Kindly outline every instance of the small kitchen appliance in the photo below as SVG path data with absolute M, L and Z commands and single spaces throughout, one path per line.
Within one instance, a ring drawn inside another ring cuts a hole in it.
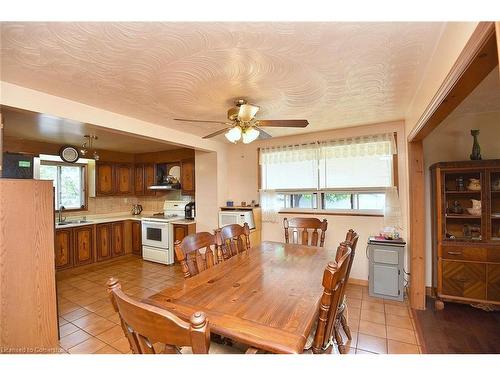
M 255 229 L 254 219 L 252 210 L 230 210 L 226 211 L 219 211 L 219 226 L 222 227 L 231 224 L 238 224 L 242 226 L 246 222 L 249 226 L 250 229 Z
M 143 209 L 142 205 L 138 204 L 134 204 L 132 208 L 132 215 L 137 215 L 142 214 L 140 213 L 144 210 Z
M 195 203 L 196 202 L 192 201 L 185 205 L 185 219 L 190 220 L 194 220 L 195 216 Z

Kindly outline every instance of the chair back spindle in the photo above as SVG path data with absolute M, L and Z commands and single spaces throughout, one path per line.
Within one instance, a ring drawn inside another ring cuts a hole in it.
M 236 224 L 231 224 L 220 228 L 221 245 L 222 255 L 224 259 L 228 259 L 235 255 L 248 251 L 250 248 L 250 238 L 249 240 L 250 232 L 249 225 L 245 222 L 243 226 Z
M 319 241 L 319 246 L 324 247 L 325 236 L 328 224 L 326 219 L 320 220 L 316 218 L 294 218 L 290 219 L 284 218 L 285 242 L 313 246 L 318 246 L 318 239 Z
M 181 241 L 176 241 L 174 246 L 176 255 L 181 264 L 184 277 L 188 278 L 198 274 L 203 271 L 214 266 L 222 261 L 223 257 L 221 251 L 221 241 L 220 232 L 218 229 L 214 235 L 207 232 L 203 232 L 192 234 L 187 236 Z

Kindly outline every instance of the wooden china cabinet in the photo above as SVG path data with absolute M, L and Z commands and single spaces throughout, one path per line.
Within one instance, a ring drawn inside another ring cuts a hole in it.
M 433 292 L 436 297 L 436 306 L 439 310 L 444 307 L 443 301 L 451 301 L 465 303 L 479 303 L 500 304 L 500 160 L 485 160 L 483 161 L 441 162 L 431 166 L 432 180 L 432 191 L 433 265 Z M 478 207 L 480 200 L 481 208 L 476 211 L 472 210 L 474 202 Z

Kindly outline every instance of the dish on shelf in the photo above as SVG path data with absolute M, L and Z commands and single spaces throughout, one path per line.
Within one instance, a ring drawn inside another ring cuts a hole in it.
M 481 208 L 467 208 L 467 212 L 468 211 L 470 215 L 476 216 L 480 216 L 481 214 Z

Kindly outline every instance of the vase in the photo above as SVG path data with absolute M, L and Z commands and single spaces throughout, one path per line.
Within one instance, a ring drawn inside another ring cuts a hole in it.
M 478 142 L 477 136 L 479 135 L 479 129 L 474 129 L 476 130 L 471 130 L 471 134 L 473 137 L 473 143 L 472 152 L 470 155 L 470 159 L 473 160 L 481 160 L 481 153 L 480 146 Z

